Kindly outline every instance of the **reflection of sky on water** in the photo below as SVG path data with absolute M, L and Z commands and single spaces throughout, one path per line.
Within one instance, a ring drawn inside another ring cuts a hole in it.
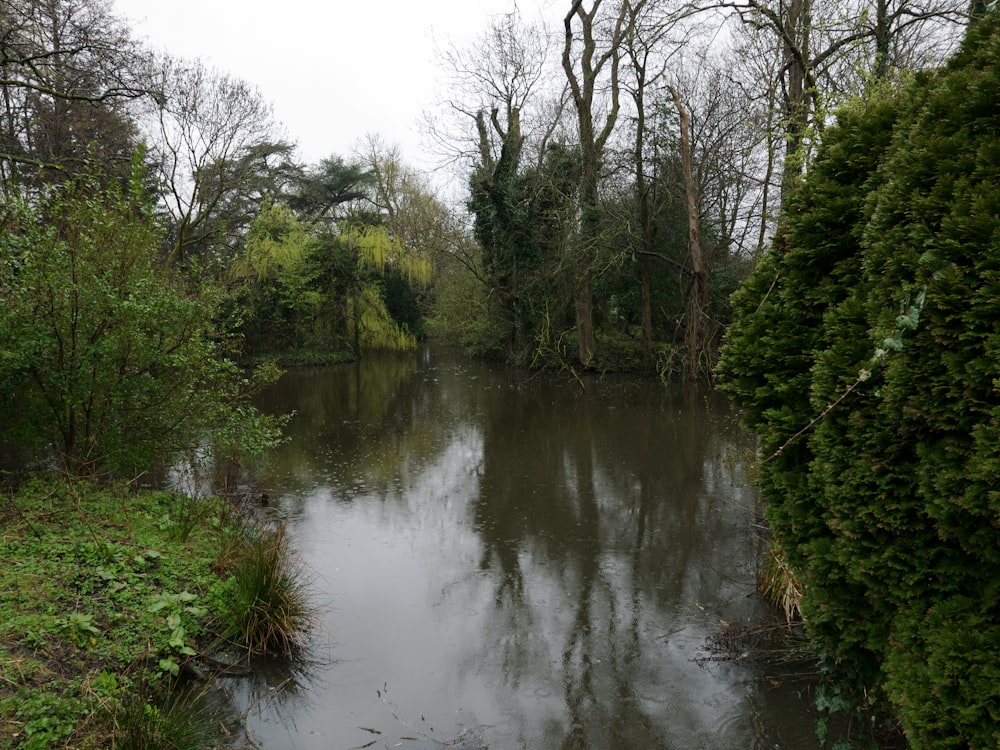
M 741 439 L 720 404 L 699 393 L 669 401 L 637 391 L 576 399 L 566 384 L 522 383 L 474 366 L 422 366 L 370 388 L 389 403 L 365 405 L 365 380 L 352 375 L 347 403 L 329 393 L 344 384 L 324 383 L 325 401 L 342 409 L 309 416 L 307 433 L 294 436 L 286 461 L 275 466 L 274 481 L 289 489 L 281 504 L 291 513 L 303 555 L 317 576 L 316 589 L 331 602 L 319 628 L 317 654 L 327 660 L 290 700 L 264 700 L 251 714 L 253 735 L 264 747 L 349 748 L 366 744 L 421 748 L 460 738 L 459 747 L 520 748 L 781 748 L 759 728 L 788 717 L 759 715 L 762 685 L 745 665 L 703 661 L 706 637 L 727 622 L 738 624 L 760 612 L 752 597 L 750 494 L 741 475 Z

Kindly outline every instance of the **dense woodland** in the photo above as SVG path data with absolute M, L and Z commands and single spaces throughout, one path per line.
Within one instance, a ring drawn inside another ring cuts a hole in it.
M 585 370 L 632 369 L 689 380 L 712 377 L 728 327 L 719 375 L 762 440 L 761 486 L 782 567 L 804 591 L 801 610 L 830 667 L 851 678 L 866 702 L 888 704 L 914 747 L 998 747 L 1000 716 L 997 466 L 996 250 L 1000 43 L 992 6 L 981 0 L 567 0 L 562 27 L 548 29 L 516 13 L 487 20 L 476 44 L 442 51 L 440 66 L 449 98 L 426 114 L 424 129 L 442 164 L 433 176 L 419 173 L 376 134 L 360 134 L 356 150 L 304 165 L 255 87 L 222 71 L 143 48 L 107 0 L 0 0 L 0 427 L 8 444 L 55 448 L 64 467 L 78 473 L 140 471 L 164 451 L 207 445 L 228 458 L 261 451 L 278 439 L 280 424 L 250 409 L 248 397 L 278 372 L 265 361 L 330 361 L 380 348 L 408 349 L 425 335 L 452 337 L 473 354 L 528 366 Z

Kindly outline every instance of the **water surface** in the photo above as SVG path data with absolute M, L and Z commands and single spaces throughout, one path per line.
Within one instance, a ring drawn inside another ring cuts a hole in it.
M 263 477 L 274 504 L 288 517 L 323 610 L 304 667 L 262 670 L 255 680 L 233 683 L 237 700 L 248 709 L 251 737 L 265 748 L 464 747 L 612 750 L 619 748 L 816 748 L 808 690 L 750 659 L 720 659 L 705 639 L 772 616 L 753 594 L 755 538 L 754 493 L 746 474 L 750 445 L 723 398 L 704 389 L 671 390 L 656 382 L 609 377 L 588 379 L 583 394 L 571 378 L 489 367 L 443 349 L 422 349 L 416 356 L 369 358 L 352 365 L 291 371 L 266 396 L 264 407 L 274 412 L 296 411 L 289 439 Z

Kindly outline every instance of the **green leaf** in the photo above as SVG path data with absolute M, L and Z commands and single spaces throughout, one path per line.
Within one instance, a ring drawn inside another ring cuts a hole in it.
M 169 673 L 175 677 L 179 675 L 180 667 L 176 660 L 172 658 L 164 658 L 159 660 L 159 667 L 161 671 Z

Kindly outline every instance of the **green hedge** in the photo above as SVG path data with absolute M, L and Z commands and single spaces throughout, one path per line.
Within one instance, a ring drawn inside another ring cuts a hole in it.
M 970 30 L 963 47 L 943 71 L 917 79 L 899 94 L 878 96 L 845 110 L 827 134 L 805 184 L 788 203 L 774 247 L 734 299 L 738 319 L 727 335 L 719 371 L 723 385 L 744 410 L 748 426 L 761 435 L 761 487 L 773 531 L 807 590 L 803 608 L 811 634 L 834 665 L 892 703 L 913 747 L 998 747 L 1000 741 L 1000 688 L 1000 412 L 1000 25 L 994 12 Z

